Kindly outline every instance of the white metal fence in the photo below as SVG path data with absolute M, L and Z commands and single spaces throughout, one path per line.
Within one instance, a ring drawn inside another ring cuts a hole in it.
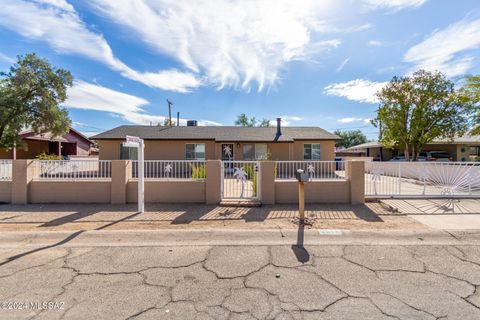
M 301 169 L 308 174 L 311 180 L 322 180 L 341 179 L 345 179 L 345 161 L 277 161 L 275 169 L 276 173 L 276 180 L 289 180 L 296 179 L 296 173 L 298 169 Z
M 221 191 L 223 199 L 259 199 L 260 164 L 256 161 L 222 161 L 221 172 L 222 181 L 221 182 Z
M 480 197 L 480 163 L 476 162 L 365 162 L 365 192 L 366 196 L 383 197 L 441 197 L 445 198 L 452 197 Z
M 111 179 L 111 161 L 107 160 L 34 160 L 34 179 L 45 180 L 76 180 L 99 179 Z
M 205 161 L 201 160 L 144 160 L 144 177 L 147 179 L 196 179 L 206 179 Z M 132 178 L 138 178 L 138 161 L 132 161 Z
M 12 180 L 12 160 L 0 160 L 0 180 Z

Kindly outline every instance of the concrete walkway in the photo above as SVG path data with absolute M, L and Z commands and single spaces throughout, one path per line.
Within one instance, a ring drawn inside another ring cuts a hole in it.
M 397 213 L 413 215 L 418 214 L 424 215 L 427 214 L 432 215 L 455 214 L 480 214 L 480 199 L 433 199 L 383 199 L 378 201 L 386 211 L 393 214 Z

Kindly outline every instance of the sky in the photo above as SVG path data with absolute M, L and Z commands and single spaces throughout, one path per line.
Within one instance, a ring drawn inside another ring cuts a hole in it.
M 1 0 L 0 21 L 0 70 L 7 71 L 19 55 L 34 52 L 47 59 L 56 67 L 70 70 L 75 78 L 74 84 L 68 91 L 68 98 L 63 105 L 68 109 L 74 128 L 89 136 L 125 124 L 162 124 L 168 113 L 166 98 L 173 102 L 172 113 L 180 112 L 181 124 L 190 119 L 198 120 L 200 125 L 233 125 L 237 115 L 244 113 L 257 119 L 281 117 L 284 126 L 318 126 L 330 131 L 360 129 L 372 140 L 379 134 L 370 123 L 377 107 L 374 93 L 393 77 L 407 75 L 418 69 L 439 70 L 458 84 L 464 75 L 480 73 L 480 3 L 476 0 L 237 0 L 226 1 L 214 0 L 98 0 L 94 1 L 58 0 Z

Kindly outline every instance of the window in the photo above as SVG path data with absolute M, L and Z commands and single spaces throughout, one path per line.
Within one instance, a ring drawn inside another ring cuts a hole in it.
M 265 160 L 267 157 L 267 144 L 244 144 L 243 147 L 243 159 L 246 160 Z
M 320 160 L 320 144 L 304 144 L 304 160 Z
M 186 144 L 186 148 L 185 159 L 188 160 L 205 160 L 205 144 Z
M 254 160 L 255 154 L 255 149 L 253 144 L 244 144 L 243 147 L 243 159 L 246 160 Z
M 126 147 L 122 145 L 120 145 L 120 159 L 123 160 L 138 160 L 138 148 L 134 147 Z
M 267 145 L 265 144 L 255 144 L 255 159 L 258 160 L 265 160 L 267 157 Z

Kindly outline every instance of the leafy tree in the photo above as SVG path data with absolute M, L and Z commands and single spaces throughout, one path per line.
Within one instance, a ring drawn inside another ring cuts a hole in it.
M 270 122 L 270 120 L 263 118 L 261 122 L 258 125 L 258 127 L 270 127 L 272 126 Z
M 241 114 L 237 116 L 237 120 L 235 120 L 235 124 L 236 126 L 249 127 L 256 127 L 254 126 L 263 127 L 270 127 L 271 125 L 269 120 L 264 118 L 263 118 L 259 123 L 255 117 L 248 118 L 248 116 L 244 113 Z
M 415 72 L 411 76 L 395 77 L 383 88 L 376 94 L 380 101 L 380 105 L 377 111 L 377 117 L 371 121 L 380 131 L 379 141 L 387 147 L 397 146 L 402 150 L 407 158 L 411 151 L 413 155 L 413 161 L 417 159 L 419 153 L 424 145 L 438 138 L 452 139 L 456 135 L 461 135 L 466 132 L 470 124 L 470 117 L 473 111 L 471 101 L 463 92 L 454 90 L 454 84 L 441 73 L 420 70 Z
M 361 144 L 368 142 L 367 137 L 363 134 L 361 130 L 357 130 L 343 131 L 338 130 L 334 131 L 334 135 L 335 134 L 341 138 L 341 139 L 337 141 L 336 146 L 337 147 L 349 148 L 349 147 Z
M 236 126 L 249 127 L 254 127 L 257 121 L 256 121 L 255 117 L 253 117 L 249 119 L 244 112 L 243 114 L 238 115 L 236 120 L 235 123 Z
M 9 149 L 15 146 L 22 146 L 20 132 L 28 127 L 36 133 L 51 132 L 55 135 L 60 135 L 68 132 L 71 123 L 66 110 L 58 105 L 67 99 L 67 87 L 72 85 L 73 77 L 69 71 L 52 67 L 47 60 L 39 58 L 34 52 L 23 56 L 18 56 L 18 61 L 10 68 L 9 72 L 0 72 L 0 146 Z
M 176 124 L 177 123 L 173 120 L 168 119 L 170 118 L 165 118 L 164 121 L 163 126 L 175 126 Z
M 465 78 L 466 82 L 462 90 L 471 100 L 473 104 L 473 110 L 476 114 L 474 120 L 473 119 L 474 126 L 473 130 L 469 133 L 480 135 L 480 75 L 474 76 L 470 75 Z

